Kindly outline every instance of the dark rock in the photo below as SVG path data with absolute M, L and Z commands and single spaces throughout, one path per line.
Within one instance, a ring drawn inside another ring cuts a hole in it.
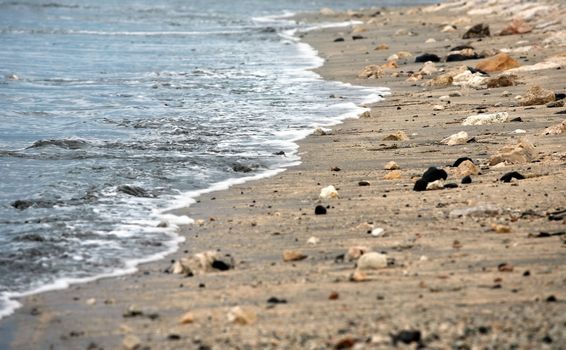
M 486 72 L 480 69 L 473 67 L 467 66 L 468 72 L 469 70 L 472 74 L 479 73 L 487 76 L 490 75 Z
M 168 340 L 180 340 L 181 338 L 181 336 L 177 334 L 169 334 L 167 337 Z
M 353 35 L 352 38 L 354 40 L 360 40 L 365 39 L 367 38 L 361 35 Z
M 27 234 L 17 238 L 18 241 L 24 241 L 43 242 L 47 240 L 42 236 L 38 234 Z
M 535 235 L 529 235 L 529 237 L 540 238 L 545 238 L 559 236 L 566 235 L 566 231 L 562 231 L 548 232 L 542 231 Z
M 460 157 L 453 163 L 452 167 L 457 167 L 462 163 L 465 161 L 469 161 L 475 164 L 473 160 L 471 158 L 467 157 Z
M 19 210 L 23 210 L 27 209 L 31 207 L 40 208 L 51 208 L 58 203 L 50 201 L 45 200 L 41 200 L 37 199 L 39 200 L 17 200 L 11 203 L 10 205 L 15 208 Z
M 423 174 L 421 179 L 426 181 L 427 183 L 434 182 L 434 181 L 442 179 L 442 180 L 446 180 L 448 175 L 447 174 L 443 169 L 439 169 L 435 167 L 430 167 L 430 168 L 426 170 Z
M 283 151 L 279 151 L 272 154 L 276 155 L 285 155 L 285 152 Z
M 334 42 L 344 42 L 345 40 L 345 39 L 341 37 L 337 37 L 339 38 L 334 39 Z
M 247 173 L 251 172 L 254 170 L 250 167 L 245 165 L 239 164 L 235 164 L 234 166 L 233 164 L 232 170 L 236 172 Z
M 527 271 L 524 271 L 523 276 L 526 277 L 530 276 L 530 274 L 531 274 L 529 270 L 525 270 Z
M 560 221 L 566 218 L 566 210 L 559 210 L 554 212 L 548 213 L 548 219 L 552 221 Z
M 440 58 L 439 56 L 435 54 L 426 53 L 416 57 L 415 60 L 416 63 L 423 63 L 429 61 L 436 62 L 440 62 Z
M 357 342 L 357 340 L 351 337 L 347 337 L 340 340 L 334 345 L 334 349 L 337 350 L 343 350 L 352 349 L 355 345 Z
M 490 32 L 489 25 L 485 25 L 482 23 L 478 24 L 477 24 L 472 27 L 463 35 L 463 39 L 480 38 L 482 38 L 490 36 Z
M 553 295 L 551 295 L 546 298 L 546 302 L 557 302 L 557 298 Z
M 562 100 L 566 98 L 566 93 L 555 93 L 555 101 L 557 101 Z
M 446 62 L 453 62 L 469 60 L 474 59 L 476 59 L 483 58 L 474 52 L 473 54 L 469 55 L 460 54 L 460 53 L 449 54 L 446 59 Z
M 222 271 L 226 271 L 234 268 L 235 266 L 235 262 L 233 257 L 229 254 L 226 254 L 222 257 L 216 257 L 212 263 L 212 268 Z
M 117 187 L 117 192 L 122 192 L 129 195 L 137 197 L 154 197 L 144 189 L 140 187 L 131 185 L 121 185 Z
M 287 302 L 287 300 L 285 299 L 280 299 L 276 297 L 270 297 L 267 301 L 267 303 L 272 304 L 286 304 Z
M 337 172 L 341 171 L 341 168 L 335 166 L 331 168 L 331 171 Z
M 526 179 L 525 178 L 525 177 L 519 173 L 514 171 L 515 172 L 510 172 L 503 175 L 500 179 L 500 181 L 507 183 L 511 181 L 514 178 L 518 180 Z
M 421 332 L 418 330 L 403 330 L 395 334 L 390 335 L 393 343 L 395 346 L 400 342 L 406 344 L 416 343 L 420 343 L 421 341 Z
M 362 186 L 370 186 L 370 183 L 367 181 L 361 181 L 357 183 L 359 184 L 357 185 Z
M 511 119 L 510 122 L 523 122 L 522 118 L 521 117 L 518 117 Z
M 59 147 L 65 149 L 70 149 L 72 150 L 79 149 L 87 145 L 87 142 L 83 140 L 66 139 L 60 140 L 52 139 L 50 140 L 39 140 L 34 142 L 29 148 L 37 148 L 49 146 L 54 146 Z
M 555 101 L 547 103 L 546 106 L 548 108 L 556 108 L 563 107 L 565 105 L 564 100 L 557 100 L 559 101 Z
M 272 27 L 268 27 L 261 29 L 261 32 L 264 33 L 273 33 L 277 32 L 276 28 Z
M 327 212 L 326 208 L 323 206 L 319 205 L 315 207 L 315 215 L 325 215 Z
M 459 51 L 468 49 L 471 50 L 475 50 L 475 48 L 469 45 L 458 45 L 460 46 L 456 46 L 450 49 L 450 51 Z
M 454 183 L 446 183 L 448 184 L 444 184 L 444 188 L 457 188 L 459 187 L 458 184 Z
M 428 182 L 422 179 L 420 179 L 416 181 L 414 186 L 413 191 L 426 191 L 426 188 L 428 184 Z
M 472 183 L 472 179 L 469 175 L 462 178 L 461 183 L 464 184 L 468 184 Z
M 555 113 L 555 114 L 559 115 L 566 114 L 566 109 L 564 110 L 562 110 Z

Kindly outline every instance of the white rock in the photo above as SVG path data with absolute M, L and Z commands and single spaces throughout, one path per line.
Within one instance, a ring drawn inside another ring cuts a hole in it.
M 307 241 L 307 244 L 314 245 L 318 244 L 320 241 L 320 239 L 314 236 L 310 237 Z
M 439 99 L 440 101 L 445 102 L 446 102 L 450 100 L 450 96 L 446 95 L 442 95 L 444 96 L 440 96 Z
M 512 95 L 512 93 L 506 90 L 502 92 L 501 96 L 504 97 L 508 97 Z
M 387 256 L 383 254 L 375 252 L 369 252 L 364 254 L 358 259 L 357 266 L 358 270 L 372 270 L 386 268 L 387 266 Z
M 387 170 L 395 170 L 400 169 L 400 166 L 394 161 L 389 161 L 389 162 L 385 164 L 384 169 Z
M 477 90 L 486 88 L 486 85 L 489 78 L 484 76 L 480 73 L 472 73 L 468 70 L 453 77 L 453 85 L 472 88 Z
M 228 321 L 232 323 L 243 325 L 248 325 L 254 323 L 257 319 L 257 315 L 252 310 L 248 309 L 244 309 L 239 306 L 231 308 L 227 315 Z
M 457 31 L 456 30 L 456 28 L 454 26 L 450 25 L 447 25 L 440 31 L 444 33 L 451 32 Z
M 466 144 L 469 138 L 468 133 L 464 131 L 461 131 L 457 133 L 452 135 L 440 141 L 441 144 L 445 144 L 450 146 L 455 145 L 457 145 Z
M 338 193 L 336 189 L 333 185 L 332 185 L 322 188 L 319 196 L 324 199 L 337 198 L 339 197 Z
M 516 129 L 511 133 L 516 134 L 525 134 L 526 132 L 526 130 L 520 129 Z
M 445 109 L 445 107 L 441 105 L 434 105 L 433 108 L 434 111 L 441 111 Z
M 441 179 L 428 183 L 426 189 L 429 190 L 439 190 L 444 188 L 444 181 Z
M 508 112 L 497 112 L 499 113 L 473 115 L 466 118 L 462 123 L 462 125 L 484 125 L 500 123 L 508 122 L 510 119 Z
M 436 66 L 433 62 L 429 61 L 428 61 L 426 62 L 425 62 L 419 71 L 422 75 L 431 75 L 437 72 L 438 72 L 438 70 Z
M 94 298 L 89 298 L 91 299 L 87 299 L 86 302 L 87 305 L 95 305 L 96 303 L 96 299 Z
M 436 41 L 436 39 L 432 38 L 430 38 L 426 40 L 425 43 L 435 43 Z
M 383 228 L 379 227 L 378 228 L 374 228 L 371 232 L 371 235 L 375 237 L 379 237 L 384 235 L 385 231 Z
M 324 16 L 332 16 L 336 15 L 336 12 L 329 8 L 325 7 L 320 9 L 320 14 Z
M 393 54 L 389 56 L 387 60 L 388 61 L 395 61 L 399 60 L 399 56 L 397 54 Z

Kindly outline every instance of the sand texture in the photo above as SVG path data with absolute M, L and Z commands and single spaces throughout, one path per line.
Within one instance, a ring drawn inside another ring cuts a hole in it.
M 358 12 L 298 15 L 298 20 L 309 22 L 356 20 L 363 24 L 301 33 L 303 40 L 316 48 L 327 63 L 316 71 L 325 78 L 360 85 L 390 87 L 391 95 L 371 106 L 371 112 L 337 126 L 327 135 L 312 135 L 299 143 L 303 164 L 276 176 L 201 197 L 198 204 L 178 212 L 201 220 L 181 230 L 188 240 L 167 260 L 143 265 L 137 273 L 25 298 L 16 314 L 0 321 L 4 342 L 16 349 L 377 349 L 397 348 L 464 349 L 561 349 L 566 345 L 566 180 L 566 133 L 562 133 L 566 112 L 561 98 L 566 91 L 565 5 L 558 2 L 494 1 L 489 6 L 472 1 L 417 8 L 366 10 Z M 451 47 L 472 46 L 458 51 L 461 56 L 482 58 L 445 62 Z M 415 184 L 429 167 L 439 167 L 422 185 L 429 190 L 413 191 Z M 477 38 L 486 32 L 481 28 L 462 39 L 471 26 L 482 23 L 489 26 L 490 36 Z M 439 56 L 440 63 L 414 62 L 425 53 Z M 321 190 L 331 184 L 336 189 L 321 199 Z M 469 71 L 480 63 L 487 75 Z M 518 172 L 507 182 L 499 180 L 509 172 Z M 456 167 L 450 167 L 460 157 L 470 158 Z M 315 215 L 316 206 L 323 206 L 327 214 Z M 481 121 L 463 125 L 470 115 Z M 369 65 L 370 79 L 359 73 Z M 171 261 L 182 261 L 172 272 Z M 461 184 L 468 174 L 472 183 Z M 194 254 L 212 251 L 194 258 Z

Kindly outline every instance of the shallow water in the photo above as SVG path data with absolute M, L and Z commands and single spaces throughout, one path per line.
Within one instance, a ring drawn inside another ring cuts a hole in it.
M 16 306 L 10 299 L 26 292 L 43 290 L 94 277 L 131 271 L 136 263 L 160 257 L 176 248 L 175 224 L 189 222 L 188 218 L 174 219 L 161 216 L 164 209 L 187 204 L 200 190 L 228 185 L 234 179 L 272 174 L 298 161 L 295 142 L 317 127 L 332 125 L 347 116 L 361 112 L 357 105 L 372 93 L 384 94 L 384 90 L 362 89 L 324 81 L 307 69 L 322 64 L 310 48 L 280 34 L 297 27 L 293 22 L 268 16 L 325 7 L 345 8 L 341 1 L 162 1 L 120 1 L 98 0 L 46 2 L 48 1 L 0 1 L 0 150 L 0 318 Z M 376 1 L 348 1 L 351 8 L 377 5 Z M 157 228 L 161 220 L 171 220 L 169 227 Z

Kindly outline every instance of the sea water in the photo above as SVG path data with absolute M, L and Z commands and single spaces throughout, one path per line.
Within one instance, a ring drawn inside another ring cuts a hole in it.
M 135 1 L 87 0 L 15 0 L 0 2 L 0 200 L 0 318 L 10 313 L 18 305 L 14 298 L 91 279 L 132 272 L 138 263 L 158 259 L 175 250 L 182 238 L 175 233 L 178 224 L 189 224 L 192 219 L 165 214 L 168 208 L 188 206 L 197 195 L 251 179 L 272 175 L 299 162 L 295 141 L 309 134 L 314 128 L 333 125 L 364 110 L 358 105 L 385 94 L 388 90 L 360 88 L 323 80 L 310 70 L 323 62 L 310 47 L 290 35 L 301 26 L 285 18 L 297 11 L 316 11 L 322 7 L 341 9 L 400 4 L 404 2 L 317 0 L 313 1 L 221 0 L 139 0 Z

